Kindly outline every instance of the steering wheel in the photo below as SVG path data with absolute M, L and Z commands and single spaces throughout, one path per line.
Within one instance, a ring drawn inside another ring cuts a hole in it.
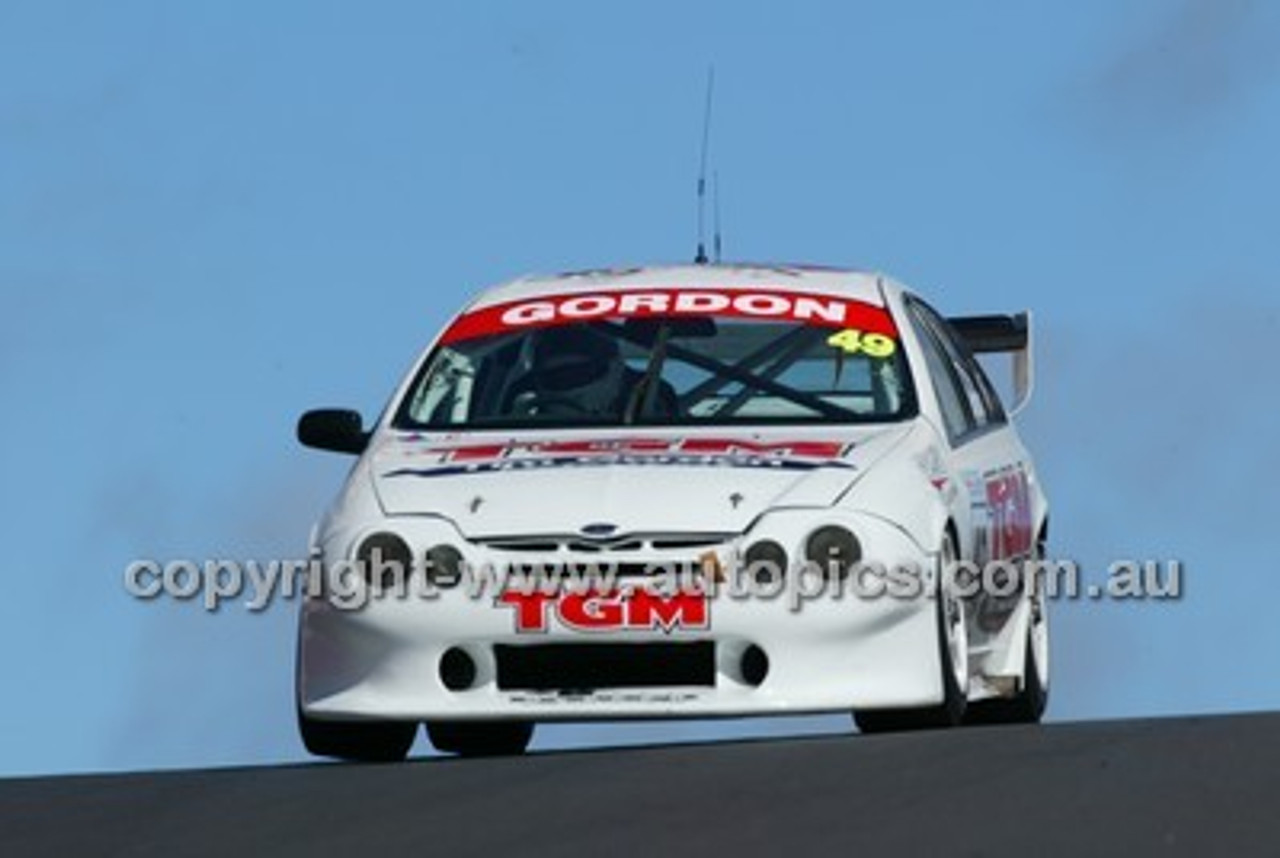
M 547 407 L 560 407 L 578 415 L 586 415 L 590 413 L 588 409 L 575 399 L 563 394 L 546 394 L 535 391 L 530 391 L 517 397 L 516 409 L 525 415 L 542 415 Z

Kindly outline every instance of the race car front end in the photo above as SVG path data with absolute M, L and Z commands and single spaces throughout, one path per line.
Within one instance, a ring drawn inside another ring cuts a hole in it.
M 330 584 L 325 594 L 307 600 L 302 610 L 298 686 L 300 710 L 310 719 L 432 721 L 515 719 L 528 721 L 749 715 L 932 705 L 942 698 L 935 605 L 929 594 L 937 561 L 900 529 L 875 516 L 827 508 L 787 508 L 767 511 L 744 532 L 625 532 L 594 539 L 583 534 L 539 533 L 469 540 L 447 517 L 404 515 L 333 532 L 322 546 Z M 369 564 L 374 548 L 386 552 L 375 568 Z M 825 554 L 828 562 L 808 562 L 814 552 Z

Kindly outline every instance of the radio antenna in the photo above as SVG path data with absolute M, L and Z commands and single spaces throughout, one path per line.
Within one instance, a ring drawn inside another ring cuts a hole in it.
M 704 118 L 699 172 L 696 186 L 697 204 L 697 252 L 694 260 L 695 264 L 707 264 L 708 260 L 705 243 L 705 206 L 707 166 L 714 85 L 714 66 L 710 66 L 708 71 L 704 110 Z
M 716 264 L 721 263 L 722 253 L 722 238 L 720 212 L 719 174 L 717 169 L 713 174 L 713 186 L 712 190 L 713 200 L 713 259 Z

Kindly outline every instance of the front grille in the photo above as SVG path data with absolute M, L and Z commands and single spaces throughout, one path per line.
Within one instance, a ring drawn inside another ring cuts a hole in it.
M 500 536 L 476 540 L 487 547 L 503 551 L 527 553 L 552 553 L 558 551 L 594 554 L 612 552 L 624 553 L 651 550 L 688 549 L 719 546 L 732 538 L 733 534 L 692 532 L 667 534 L 624 534 L 598 539 L 593 539 L 571 534 L 548 534 L 532 536 Z
M 568 563 L 548 561 L 511 563 L 506 568 L 509 579 L 519 581 L 529 579 L 536 582 L 555 581 L 563 583 L 600 583 L 630 579 L 668 580 L 676 576 L 696 575 L 703 571 L 704 563 L 690 559 L 681 561 L 647 561 L 627 562 L 603 560 Z
M 650 547 L 657 550 L 672 549 L 689 549 L 703 547 L 717 546 L 726 541 L 726 537 L 718 535 L 698 536 L 663 538 L 655 538 L 650 540 Z
M 576 643 L 521 645 L 495 645 L 494 651 L 497 667 L 497 685 L 500 690 L 586 692 L 603 689 L 658 687 L 713 687 L 715 683 L 714 642 L 654 642 L 650 643 Z

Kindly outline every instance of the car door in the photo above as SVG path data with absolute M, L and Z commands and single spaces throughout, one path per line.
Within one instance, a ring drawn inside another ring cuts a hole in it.
M 993 560 L 1013 560 L 1028 556 L 1033 546 L 1029 459 L 988 377 L 946 320 L 920 299 L 911 297 L 906 306 L 922 350 L 937 397 L 947 448 L 941 452 L 947 476 L 954 484 L 943 488 L 949 498 L 958 532 L 960 556 L 973 561 L 980 569 Z

